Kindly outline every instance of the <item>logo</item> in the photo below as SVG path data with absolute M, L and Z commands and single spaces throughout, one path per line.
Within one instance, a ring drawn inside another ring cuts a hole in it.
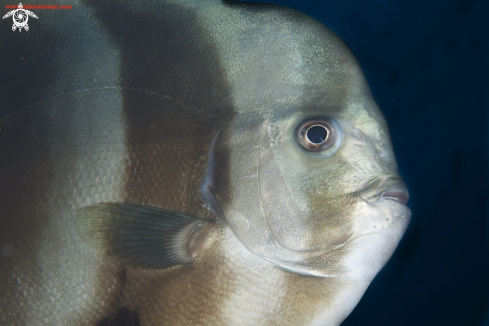
M 28 10 L 23 9 L 23 7 L 22 3 L 19 3 L 18 8 L 9 12 L 3 16 L 3 19 L 7 18 L 11 16 L 13 17 L 13 21 L 12 30 L 14 31 L 18 28 L 20 33 L 22 29 L 23 27 L 27 32 L 29 29 L 29 27 L 27 23 L 28 21 L 28 17 L 30 16 L 37 19 L 38 17 L 32 12 Z

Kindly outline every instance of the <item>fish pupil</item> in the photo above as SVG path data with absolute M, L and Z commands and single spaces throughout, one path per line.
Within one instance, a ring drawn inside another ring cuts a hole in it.
M 327 131 L 325 127 L 316 125 L 309 128 L 306 134 L 309 141 L 315 144 L 319 144 L 324 142 L 327 136 Z

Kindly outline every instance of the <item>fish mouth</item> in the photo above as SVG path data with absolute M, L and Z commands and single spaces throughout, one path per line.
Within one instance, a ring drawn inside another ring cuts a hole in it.
M 376 178 L 367 183 L 359 192 L 359 197 L 368 202 L 381 202 L 386 200 L 390 200 L 398 202 L 404 205 L 408 204 L 409 198 L 409 193 L 406 186 L 401 178 L 396 176 L 389 176 L 383 177 Z
M 409 195 L 405 193 L 396 191 L 386 191 L 381 194 L 381 197 L 379 201 L 384 201 L 382 200 L 388 199 L 395 200 L 405 205 L 408 203 L 409 199 Z

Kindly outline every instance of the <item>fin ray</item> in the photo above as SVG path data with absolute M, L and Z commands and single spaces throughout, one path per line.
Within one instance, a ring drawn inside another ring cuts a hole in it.
M 172 266 L 192 263 L 200 251 L 203 243 L 210 229 L 214 223 L 185 213 L 149 206 L 126 203 L 100 203 L 79 209 L 77 215 L 83 235 L 100 250 L 103 256 L 128 266 L 150 269 L 168 268 Z

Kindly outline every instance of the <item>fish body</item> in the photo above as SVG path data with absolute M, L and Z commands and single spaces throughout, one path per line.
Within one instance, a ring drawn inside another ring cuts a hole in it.
M 297 11 L 280 6 L 222 1 L 117 1 L 113 2 L 82 1 L 70 11 L 45 11 L 27 37 L 2 28 L 2 62 L 11 62 L 1 67 L 0 173 L 0 322 L 6 325 L 115 325 L 123 321 L 135 325 L 339 325 L 354 308 L 371 281 L 393 253 L 408 224 L 411 212 L 405 205 L 409 196 L 398 171 L 386 123 L 374 100 L 358 64 L 346 45 L 327 27 Z

